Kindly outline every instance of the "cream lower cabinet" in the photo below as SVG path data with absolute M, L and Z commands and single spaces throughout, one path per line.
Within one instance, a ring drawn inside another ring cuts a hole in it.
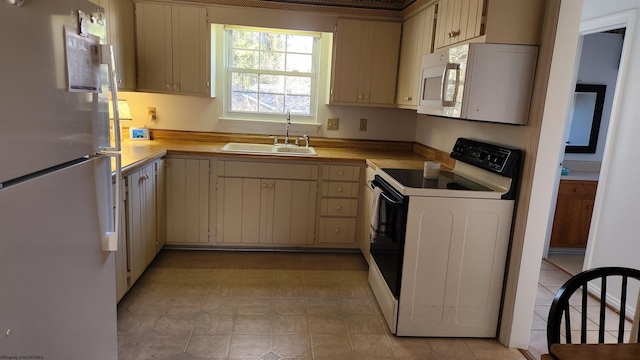
M 126 219 L 125 203 L 124 198 L 125 190 L 124 186 L 120 189 L 123 194 L 122 201 L 120 205 L 122 210 L 120 213 L 117 251 L 115 252 L 116 270 L 116 300 L 119 302 L 129 289 L 131 285 L 129 278 L 129 269 L 128 254 L 126 228 L 127 224 Z M 113 189 L 114 203 L 117 201 L 115 196 L 117 190 L 114 183 Z M 114 208 L 114 216 L 115 214 L 115 206 Z
M 267 246 L 309 246 L 314 243 L 318 166 L 303 164 L 230 161 L 218 161 L 218 192 L 217 241 L 218 245 Z
M 156 163 L 152 163 L 141 169 L 125 177 L 126 200 L 127 240 L 128 260 L 129 264 L 128 268 L 130 273 L 130 285 L 134 284 L 154 258 L 158 251 L 156 233 L 156 193 L 157 189 L 156 185 L 157 181 L 156 174 Z
M 361 167 L 360 166 L 329 164 L 325 164 L 322 169 L 321 202 L 321 211 L 319 219 L 318 241 L 319 245 L 338 247 L 357 247 L 356 234 Z
M 191 158 L 169 157 L 165 159 L 166 191 L 166 243 L 174 245 L 210 245 L 209 225 L 212 214 L 210 210 L 211 199 L 210 164 L 210 159 L 197 157 Z

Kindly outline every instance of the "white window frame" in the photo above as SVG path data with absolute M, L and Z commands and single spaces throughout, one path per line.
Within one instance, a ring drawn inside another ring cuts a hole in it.
M 224 91 L 223 95 L 224 101 L 224 118 L 232 120 L 245 120 L 275 122 L 286 122 L 287 111 L 280 113 L 271 113 L 251 112 L 231 110 L 232 94 L 232 72 L 246 72 L 273 75 L 298 76 L 311 77 L 310 102 L 310 115 L 291 114 L 291 120 L 300 123 L 317 124 L 318 103 L 320 71 L 322 34 L 317 32 L 303 31 L 297 31 L 282 29 L 236 26 L 224 25 Z M 311 73 L 305 73 L 281 71 L 259 70 L 238 69 L 230 67 L 232 54 L 231 49 L 232 40 L 229 30 L 235 30 L 292 35 L 296 35 L 315 36 L 312 53 L 312 69 Z

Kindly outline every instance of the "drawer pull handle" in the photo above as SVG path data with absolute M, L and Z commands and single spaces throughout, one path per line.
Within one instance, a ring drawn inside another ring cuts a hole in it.
M 336 228 L 335 231 L 335 233 L 340 233 L 341 230 L 338 228 Z

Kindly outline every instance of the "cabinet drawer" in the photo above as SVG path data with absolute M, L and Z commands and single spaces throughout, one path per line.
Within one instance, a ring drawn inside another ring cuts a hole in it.
M 574 197 L 595 198 L 597 187 L 597 181 L 583 181 L 565 180 L 561 180 L 558 193 L 558 197 Z
M 327 197 L 351 197 L 355 198 L 358 197 L 358 183 L 338 182 L 322 182 L 322 196 Z
M 360 167 L 356 166 L 334 165 L 323 166 L 323 179 L 327 180 L 350 181 L 359 181 Z
M 346 244 L 355 243 L 355 234 L 356 218 L 341 218 L 321 217 L 319 227 L 319 242 L 324 243 Z
M 307 180 L 316 180 L 318 172 L 317 165 L 278 163 L 254 162 L 232 161 L 220 161 L 218 168 L 218 176 L 233 177 L 258 178 L 292 179 Z
M 349 216 L 353 217 L 357 216 L 357 199 L 321 199 L 321 216 Z

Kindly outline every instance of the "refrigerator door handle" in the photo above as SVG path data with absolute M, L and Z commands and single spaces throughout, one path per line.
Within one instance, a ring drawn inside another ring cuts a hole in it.
M 118 250 L 118 240 L 120 235 L 120 228 L 121 212 L 123 211 L 122 190 L 121 154 L 113 152 L 101 152 L 100 155 L 116 159 L 115 160 L 115 192 L 116 196 L 108 196 L 107 205 L 107 211 L 113 211 L 113 218 L 110 222 L 107 229 L 103 235 L 102 242 L 102 250 L 110 252 Z M 112 184 L 113 176 L 109 171 L 107 184 Z
M 118 102 L 117 75 L 115 71 L 115 57 L 112 45 L 100 45 L 102 63 L 108 65 L 108 75 L 112 101 L 113 111 L 113 116 L 114 146 L 101 147 L 100 149 L 106 151 L 121 151 L 121 143 L 120 124 Z

